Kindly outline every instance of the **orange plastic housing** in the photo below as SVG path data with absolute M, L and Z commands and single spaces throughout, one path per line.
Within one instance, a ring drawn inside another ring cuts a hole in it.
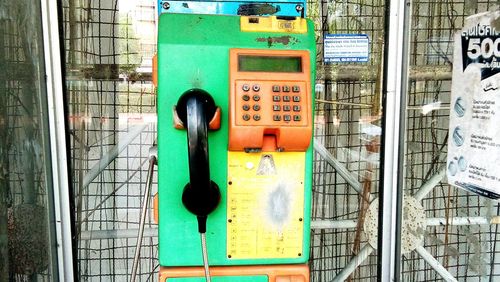
M 309 282 L 309 269 L 307 265 L 274 265 L 270 266 L 266 265 L 262 266 L 258 265 L 256 266 L 220 266 L 210 267 L 210 273 L 212 277 L 223 276 L 257 276 L 263 275 L 267 276 L 269 282 Z M 205 277 L 204 268 L 202 267 L 161 267 L 159 273 L 159 282 L 168 282 L 168 279 L 173 278 L 194 278 Z
M 306 151 L 309 146 L 312 135 L 311 77 L 309 52 L 294 50 L 264 50 L 242 49 L 230 49 L 230 102 L 229 125 L 229 151 L 239 151 L 251 149 L 262 149 L 265 136 L 271 136 L 275 141 L 275 149 L 289 151 Z M 301 72 L 276 72 L 238 71 L 238 56 L 275 57 L 299 57 L 301 61 Z
M 156 87 L 158 86 L 158 57 L 156 52 L 153 56 L 152 61 L 152 82 L 155 88 Z

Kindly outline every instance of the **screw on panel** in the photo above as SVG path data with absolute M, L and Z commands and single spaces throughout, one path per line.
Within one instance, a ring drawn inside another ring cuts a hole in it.
M 297 12 L 301 12 L 303 10 L 303 6 L 299 5 L 296 5 L 296 10 Z
M 162 5 L 163 9 L 168 10 L 170 8 L 170 4 L 167 2 L 163 2 Z

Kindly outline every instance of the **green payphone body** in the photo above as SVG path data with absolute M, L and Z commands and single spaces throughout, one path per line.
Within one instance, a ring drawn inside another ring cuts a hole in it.
M 307 263 L 309 256 L 309 241 L 312 169 L 313 88 L 316 53 L 313 23 L 303 18 L 256 17 L 180 14 L 161 14 L 159 22 L 158 55 L 158 164 L 159 263 L 166 268 L 202 266 L 202 251 L 199 232 L 205 232 L 210 266 L 275 265 Z M 269 275 L 255 275 L 255 279 L 238 281 L 265 281 Z

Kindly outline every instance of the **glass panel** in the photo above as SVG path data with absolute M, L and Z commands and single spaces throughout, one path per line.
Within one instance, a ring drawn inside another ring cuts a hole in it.
M 156 138 L 156 97 L 151 81 L 151 65 L 156 46 L 155 0 L 120 0 L 114 1 L 104 0 L 94 1 L 88 0 L 74 1 L 62 1 L 66 58 L 66 90 L 69 113 L 71 160 L 73 179 L 72 187 L 75 198 L 75 212 L 77 239 L 77 276 L 82 281 L 126 281 L 130 279 L 139 224 L 140 210 L 147 176 L 149 150 Z M 137 281 L 153 280 L 157 278 L 157 233 L 152 214 L 148 213 L 145 236 L 143 243 Z M 152 195 L 157 192 L 155 179 Z
M 463 27 L 466 17 L 479 13 L 498 9 L 498 1 L 445 1 L 430 0 L 426 1 L 412 1 L 410 33 L 409 81 L 405 108 L 406 112 L 405 151 L 404 159 L 405 169 L 402 244 L 403 253 L 402 262 L 402 281 L 434 281 L 446 276 L 459 281 L 497 281 L 500 274 L 498 248 L 498 227 L 490 220 L 499 214 L 500 207 L 498 203 L 448 184 L 445 171 L 447 161 L 448 139 L 452 137 L 448 134 L 453 61 L 454 35 Z
M 7 0 L 0 3 L 0 214 L 0 281 L 58 281 L 54 235 L 53 214 L 51 169 L 47 109 L 47 94 L 46 90 L 40 8 L 38 1 L 33 1 L 29 8 L 17 0 Z
M 73 176 L 73 188 L 76 198 L 75 213 L 78 242 L 78 277 L 82 280 L 104 281 L 125 280 L 130 276 L 136 239 L 142 195 L 146 179 L 148 150 L 156 138 L 156 108 L 154 92 L 151 82 L 151 57 L 156 48 L 154 0 L 81 1 L 62 1 L 66 55 L 66 72 Z M 329 281 L 340 273 L 350 280 L 369 280 L 376 276 L 376 253 L 367 240 L 376 242 L 376 230 L 366 237 L 362 225 L 369 224 L 373 227 L 374 219 L 367 223 L 370 202 L 377 198 L 379 177 L 379 143 L 381 132 L 381 86 L 384 15 L 384 0 L 357 0 L 335 1 L 308 1 L 308 17 L 313 19 L 317 30 L 318 67 L 315 139 L 318 143 L 314 171 L 313 225 L 311 247 L 311 279 L 318 282 Z M 325 34 L 347 35 L 346 40 L 362 40 L 357 49 L 362 49 L 369 42 L 365 57 L 361 51 L 356 58 L 345 53 L 345 57 L 359 62 L 323 64 Z M 146 237 L 143 242 L 138 279 L 147 280 L 155 276 L 158 269 L 156 227 L 151 216 L 146 225 Z M 361 258 L 361 267 L 347 265 L 357 257 Z M 155 179 L 153 189 L 157 191 Z
M 316 24 L 318 43 L 318 60 L 316 95 L 315 130 L 315 150 L 313 214 L 311 248 L 311 281 L 331 281 L 335 279 L 353 281 L 372 281 L 377 274 L 377 254 L 375 250 L 377 243 L 376 208 L 370 204 L 378 202 L 379 180 L 379 152 L 381 132 L 381 83 L 383 51 L 385 1 L 376 0 L 364 1 L 316 1 L 308 5 L 309 17 L 313 18 Z M 327 60 L 345 62 L 328 64 L 323 61 Z

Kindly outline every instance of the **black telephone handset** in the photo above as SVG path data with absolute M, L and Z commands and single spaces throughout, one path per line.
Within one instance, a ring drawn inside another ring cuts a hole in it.
M 206 222 L 208 214 L 215 210 L 220 201 L 221 195 L 218 185 L 210 179 L 208 143 L 208 130 L 209 124 L 216 113 L 217 108 L 211 95 L 204 90 L 195 88 L 187 91 L 179 98 L 176 108 L 177 115 L 184 125 L 187 130 L 187 136 L 190 178 L 183 191 L 182 200 L 183 204 L 189 211 L 197 216 L 198 222 L 198 229 L 200 233 L 206 233 Z

